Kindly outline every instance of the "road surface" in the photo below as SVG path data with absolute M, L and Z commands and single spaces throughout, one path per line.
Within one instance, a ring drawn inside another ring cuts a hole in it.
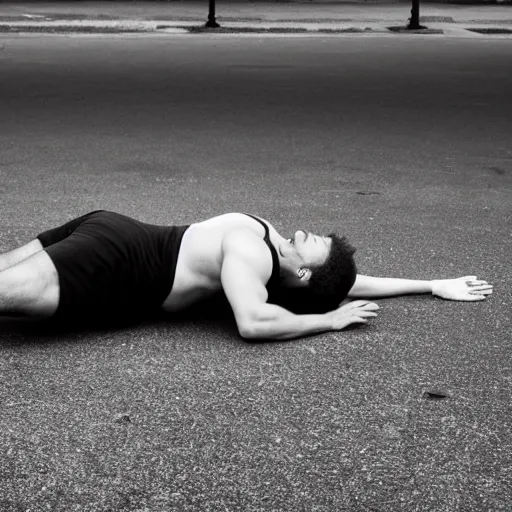
M 49 333 L 0 321 L 0 432 L 0 509 L 5 510 L 105 511 L 216 510 L 506 511 L 511 502 L 510 244 L 512 167 L 510 41 L 394 36 L 299 37 L 131 36 L 0 36 L 0 44 L 0 251 L 27 241 L 38 232 L 89 210 L 105 207 L 155 223 L 186 223 L 226 211 L 248 211 L 269 219 L 285 235 L 298 227 L 323 232 L 336 228 L 358 247 L 357 260 L 361 273 L 426 279 L 475 274 L 495 284 L 495 294 L 483 304 L 451 303 L 423 296 L 380 301 L 380 317 L 368 326 L 287 343 L 248 344 L 239 339 L 232 321 L 186 319 L 91 332 Z M 425 392 L 447 396 L 436 401 Z

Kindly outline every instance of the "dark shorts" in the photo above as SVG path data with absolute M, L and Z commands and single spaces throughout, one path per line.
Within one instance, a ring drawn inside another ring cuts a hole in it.
M 111 319 L 130 319 L 142 317 L 159 310 L 172 288 L 182 237 L 188 226 L 160 226 L 144 223 L 117 213 L 100 210 L 86 214 L 59 227 L 39 234 L 38 238 L 55 265 L 59 276 L 60 298 L 55 317 L 61 319 L 89 319 L 93 321 Z

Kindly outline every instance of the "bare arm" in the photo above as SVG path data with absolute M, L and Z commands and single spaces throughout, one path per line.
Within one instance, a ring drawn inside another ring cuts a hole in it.
M 432 293 L 431 281 L 390 278 L 374 277 L 358 274 L 355 282 L 348 295 L 349 298 L 365 298 L 372 297 L 376 298 L 408 294 Z
M 476 276 L 466 276 L 455 279 L 433 280 L 432 281 L 374 277 L 357 274 L 355 283 L 348 295 L 349 298 L 373 298 L 394 296 L 408 294 L 419 294 L 430 293 L 439 297 L 452 300 L 470 301 L 483 300 L 488 295 L 492 293 L 492 285 L 489 285 L 486 281 L 478 280 Z
M 251 234 L 239 234 L 233 233 L 223 241 L 223 258 L 221 274 L 222 286 L 233 310 L 241 337 L 252 339 L 290 339 L 331 330 L 339 330 L 353 323 L 367 323 L 368 318 L 376 316 L 377 305 L 366 301 L 355 301 L 336 310 L 325 314 L 305 315 L 296 315 L 279 306 L 267 303 L 268 295 L 265 286 L 271 271 L 271 260 L 266 246 L 262 245 L 261 240 Z

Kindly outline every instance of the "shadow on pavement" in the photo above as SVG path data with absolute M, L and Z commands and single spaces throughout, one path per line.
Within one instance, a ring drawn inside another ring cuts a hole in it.
M 231 308 L 225 297 L 221 296 L 204 301 L 200 304 L 179 313 L 159 313 L 147 318 L 120 317 L 102 318 L 94 320 L 86 319 L 74 319 L 67 322 L 51 320 L 35 321 L 29 321 L 11 318 L 0 318 L 0 336 L 4 337 L 15 336 L 15 344 L 26 343 L 50 343 L 63 336 L 84 334 L 90 337 L 95 336 L 99 339 L 105 334 L 125 331 L 136 328 L 143 329 L 150 326 L 152 329 L 173 326 L 180 328 L 193 324 L 197 328 L 204 329 L 205 332 L 218 330 L 234 336 L 239 336 Z

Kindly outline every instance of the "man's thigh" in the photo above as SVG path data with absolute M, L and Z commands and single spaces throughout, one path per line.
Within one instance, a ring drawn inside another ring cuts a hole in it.
M 39 239 L 35 239 L 30 242 L 6 253 L 0 254 L 0 272 L 9 268 L 13 266 L 35 254 L 43 249 L 43 247 Z
M 51 259 L 45 251 L 41 251 L 0 273 L 0 315 L 11 316 L 28 316 L 44 318 L 54 315 L 59 303 L 59 280 L 57 271 Z

